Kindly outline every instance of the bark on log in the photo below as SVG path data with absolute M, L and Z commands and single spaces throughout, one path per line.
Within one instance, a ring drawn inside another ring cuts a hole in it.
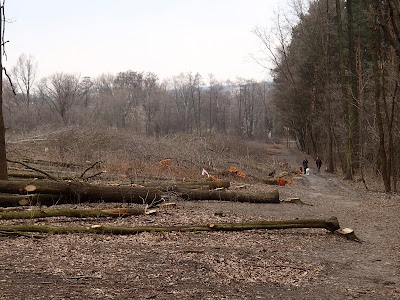
M 278 190 L 262 193 L 239 192 L 225 191 L 211 191 L 197 190 L 181 189 L 177 189 L 177 191 L 181 197 L 187 200 L 208 200 L 231 201 L 243 202 L 262 203 L 280 203 Z
M 12 207 L 28 205 L 34 206 L 39 205 L 44 205 L 49 206 L 59 204 L 63 204 L 72 203 L 66 197 L 62 195 L 44 194 L 30 194 L 26 195 L 4 194 L 0 194 L 0 207 Z
M 100 210 L 90 209 L 81 210 L 77 209 L 62 209 L 40 210 L 30 210 L 20 211 L 0 212 L 0 219 L 6 220 L 15 219 L 25 219 L 38 218 L 55 217 L 62 216 L 79 218 L 94 217 L 122 217 L 134 215 L 142 215 L 146 213 L 146 209 L 143 205 L 143 207 L 127 208 L 120 208 Z
M 78 182 L 30 180 L 0 180 L 0 193 L 21 194 L 26 196 L 28 193 L 25 189 L 28 185 L 32 185 L 36 186 L 35 195 L 28 196 L 32 201 L 31 205 L 35 205 L 40 201 L 41 205 L 68 204 L 74 204 L 86 202 L 96 203 L 101 202 L 118 202 L 129 203 L 148 204 L 161 199 L 161 192 L 158 188 L 123 186 L 101 186 Z M 175 190 L 182 198 L 189 200 L 213 200 L 264 203 L 279 203 L 279 191 L 275 191 L 264 193 L 232 192 L 232 191 L 197 190 L 183 189 L 176 187 Z M 6 199 L 2 202 L 0 197 L 0 206 L 18 206 L 18 200 Z
M 74 233 L 86 233 L 109 234 L 123 235 L 134 234 L 145 232 L 169 232 L 178 231 L 182 232 L 205 231 L 238 231 L 262 229 L 277 229 L 300 228 L 323 228 L 333 232 L 340 228 L 339 223 L 336 217 L 332 217 L 328 219 L 313 219 L 299 220 L 277 221 L 264 221 L 244 223 L 222 223 L 202 225 L 166 226 L 168 227 L 156 226 L 128 227 L 119 227 L 95 225 L 88 227 L 60 227 L 33 225 L 0 225 L 0 231 L 15 232 L 35 232 L 61 234 Z
M 208 181 L 204 182 L 188 182 L 186 183 L 182 182 L 173 184 L 173 186 L 179 188 L 192 189 L 196 189 L 204 187 L 208 187 L 208 189 L 214 189 L 225 188 L 229 188 L 230 186 L 230 182 L 228 181 Z
M 230 186 L 230 182 L 228 181 L 201 181 L 197 182 L 181 182 L 157 184 L 145 184 L 141 186 L 148 187 L 156 187 L 160 189 L 160 190 L 169 191 L 173 191 L 177 189 L 197 189 L 206 188 L 210 189 L 229 188 Z
M 81 182 L 50 181 L 36 180 L 31 181 L 23 180 L 0 180 L 0 193 L 19 194 L 27 194 L 24 188 L 28 185 L 33 185 L 36 187 L 35 194 L 50 194 L 57 198 L 59 204 L 64 203 L 68 203 L 73 204 L 87 202 L 112 202 L 135 203 L 141 204 L 150 203 L 161 198 L 159 190 L 155 188 L 134 187 L 124 186 L 107 186 L 93 185 Z

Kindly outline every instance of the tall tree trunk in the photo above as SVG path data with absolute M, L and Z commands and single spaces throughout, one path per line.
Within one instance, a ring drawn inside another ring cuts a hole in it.
M 3 114 L 3 69 L 2 60 L 4 43 L 3 28 L 2 29 L 3 23 L 3 18 L 4 6 L 1 6 L 0 11 L 0 33 L 1 37 L 0 42 L 0 180 L 7 180 L 8 178 L 7 165 L 6 154 L 5 129 Z
M 367 0 L 363 0 L 365 6 L 367 10 L 368 22 L 368 30 L 369 42 L 372 64 L 373 69 L 374 91 L 375 113 L 376 120 L 379 139 L 379 156 L 381 164 L 381 172 L 384 185 L 386 192 L 389 192 L 391 188 L 390 184 L 390 180 L 387 175 L 387 156 L 385 146 L 385 136 L 384 132 L 382 115 L 381 106 L 381 83 L 380 81 L 382 77 L 380 73 L 378 57 L 378 52 L 380 48 L 380 36 L 378 30 L 377 24 L 374 22 L 374 18 Z
M 337 17 L 338 35 L 339 49 L 340 71 L 340 79 L 342 94 L 343 109 L 344 115 L 345 124 L 347 124 L 349 112 L 348 114 L 349 109 L 347 85 L 345 72 L 344 53 L 343 28 L 341 3 L 341 0 L 336 0 L 336 11 Z M 346 146 L 345 166 L 346 178 L 351 178 L 351 151 L 349 147 L 349 143 L 347 141 Z M 348 135 L 350 131 L 347 125 Z
M 389 112 L 389 109 L 387 101 L 387 80 L 388 75 L 384 66 L 380 72 L 382 77 L 381 82 L 381 92 L 382 96 L 383 108 L 385 118 L 383 120 L 384 124 L 383 125 L 386 130 L 388 143 L 387 148 L 387 157 L 386 155 L 387 163 L 387 175 L 388 185 L 391 186 L 392 171 L 391 167 L 393 163 L 393 133 L 392 128 L 390 124 L 391 115 L 394 111 Z M 387 61 L 387 48 L 383 46 L 379 46 L 382 52 L 382 61 Z
M 395 105 L 399 87 L 400 66 L 400 63 L 398 63 L 398 67 L 395 86 L 393 94 L 392 105 L 391 110 L 392 110 L 389 128 L 390 128 L 391 132 L 393 130 L 393 126 L 395 109 Z M 396 152 L 395 148 L 393 144 L 393 140 L 391 140 L 392 154 L 392 166 L 391 164 L 392 171 L 392 175 L 393 181 L 392 179 L 393 191 L 397 193 L 397 171 L 396 164 L 397 162 L 396 157 Z
M 331 104 L 332 104 L 332 98 L 330 94 L 325 92 L 325 96 L 328 110 L 328 122 L 326 130 L 328 134 L 327 151 L 327 171 L 332 173 L 334 170 L 333 143 L 333 136 L 332 132 L 333 128 L 333 116 Z M 325 68 L 325 89 L 328 90 L 332 72 L 330 67 L 331 65 L 330 52 L 329 50 L 331 42 L 330 30 L 330 26 L 331 14 L 329 8 L 329 0 L 326 3 L 327 24 L 326 22 L 326 36 L 325 55 L 327 62 Z
M 365 146 L 363 130 L 364 126 L 364 112 L 365 108 L 364 97 L 364 83 L 362 59 L 361 54 L 361 49 L 360 36 L 359 34 L 357 39 L 356 56 L 356 65 L 358 81 L 359 99 L 360 106 L 359 111 L 359 121 L 360 135 L 359 144 L 360 142 L 359 151 L 360 155 L 359 156 L 359 163 L 361 179 L 367 189 L 367 186 L 365 181 L 364 168 L 364 154 Z
M 211 138 L 212 134 L 212 86 L 210 86 L 209 104 L 209 135 Z
M 198 110 L 198 135 L 201 136 L 202 136 L 201 129 L 201 96 L 200 85 L 198 85 L 198 107 L 199 105 Z
M 334 172 L 334 165 L 333 146 L 333 130 L 332 126 L 329 126 L 328 136 L 328 147 L 327 152 L 328 154 L 327 167 L 326 171 L 332 173 Z
M 348 135 L 349 150 L 348 157 L 350 160 L 351 169 L 346 171 L 346 175 L 352 177 L 359 164 L 356 162 L 358 158 L 359 136 L 359 128 L 358 95 L 358 87 L 356 73 L 357 75 L 356 64 L 355 51 L 355 47 L 354 24 L 353 9 L 352 5 L 353 1 L 351 0 L 347 0 L 348 31 L 349 64 L 349 72 L 351 88 L 351 95 L 349 99 L 350 108 L 349 115 L 349 137 Z

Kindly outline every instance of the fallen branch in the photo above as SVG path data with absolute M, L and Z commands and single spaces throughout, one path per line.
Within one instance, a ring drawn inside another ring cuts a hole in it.
M 102 170 L 104 171 L 100 171 L 96 173 L 91 175 L 84 178 L 83 179 L 87 181 L 88 181 L 88 180 L 101 175 L 105 173 L 107 171 Z
M 99 161 L 97 162 L 96 162 L 92 164 L 87 168 L 84 170 L 80 176 L 80 178 L 84 178 L 84 176 L 86 173 L 97 165 L 100 165 L 101 162 Z M 99 172 L 95 174 L 100 174 L 104 172 Z
M 6 220 L 13 219 L 26 219 L 37 218 L 56 217 L 60 216 L 80 218 L 93 217 L 122 217 L 134 215 L 142 215 L 147 213 L 146 209 L 143 205 L 143 207 L 129 208 L 120 208 L 99 210 L 91 209 L 80 210 L 78 209 L 62 209 L 30 210 L 20 211 L 0 212 L 0 219 Z
M 54 161 L 49 160 L 33 159 L 24 159 L 23 162 L 31 164 L 43 165 L 48 166 L 56 166 L 62 168 L 80 168 L 83 166 L 80 164 L 70 163 L 66 162 Z
M 29 194 L 25 195 L 9 194 L 0 194 L 0 207 L 13 207 L 29 205 L 34 206 L 38 205 L 39 206 L 44 205 L 49 206 L 53 205 L 60 204 L 70 203 L 70 201 L 66 201 L 66 197 L 61 195 L 49 194 Z
M 24 210 L 24 207 L 3 207 L 5 208 L 0 208 L 0 212 L 15 211 L 20 211 Z
M 45 175 L 46 176 L 51 179 L 57 181 L 58 179 L 47 172 L 37 168 L 31 166 L 23 162 L 19 161 L 18 161 L 7 159 L 8 162 L 20 164 L 26 167 L 27 168 L 35 171 Z
M 219 223 L 203 225 L 164 226 L 121 227 L 94 225 L 90 227 L 61 227 L 34 225 L 0 225 L 0 231 L 27 232 L 35 232 L 61 234 L 76 233 L 86 233 L 109 234 L 123 235 L 134 234 L 145 232 L 169 232 L 178 231 L 183 232 L 206 231 L 236 231 L 268 229 L 309 228 L 323 228 L 333 232 L 334 231 L 340 228 L 338 221 L 336 217 L 332 217 L 328 219 L 313 219 L 299 220 L 277 221 L 264 221 L 244 223 Z
M 9 170 L 8 175 L 9 178 L 29 179 L 35 179 L 33 178 L 42 179 L 48 179 L 48 177 L 42 174 L 40 174 L 32 172 L 26 172 L 11 170 Z
M 44 236 L 31 235 L 22 233 L 21 232 L 9 231 L 0 231 L 0 236 L 14 236 L 21 237 L 19 236 L 33 238 L 39 239 L 40 238 L 44 238 Z

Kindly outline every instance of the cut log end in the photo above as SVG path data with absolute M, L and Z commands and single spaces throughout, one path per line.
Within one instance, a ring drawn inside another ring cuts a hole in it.
M 299 198 L 289 198 L 285 200 L 282 201 L 285 203 L 291 203 L 301 205 L 314 206 L 311 204 L 306 203 Z
M 165 209 L 165 210 L 172 209 L 176 209 L 178 208 L 177 203 L 171 202 L 167 203 L 163 203 L 159 204 L 159 207 Z
M 340 229 L 340 226 L 337 218 L 336 217 L 333 217 L 329 218 L 326 222 L 326 227 L 325 227 L 326 229 L 331 231 L 333 232 Z
M 337 230 L 336 229 L 335 233 L 340 236 L 345 237 L 346 239 L 362 243 L 362 240 L 358 238 L 355 234 L 353 229 L 349 228 L 342 228 Z

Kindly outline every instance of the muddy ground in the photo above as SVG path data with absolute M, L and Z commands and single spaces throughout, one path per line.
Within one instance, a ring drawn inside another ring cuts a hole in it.
M 292 184 L 279 188 L 281 200 L 297 196 L 310 205 L 282 204 L 257 204 L 210 201 L 192 202 L 178 201 L 177 208 L 160 210 L 157 215 L 109 219 L 72 220 L 67 218 L 42 219 L 23 221 L 1 221 L 8 224 L 33 223 L 65 226 L 72 224 L 86 226 L 96 224 L 121 225 L 125 226 L 199 224 L 218 222 L 236 222 L 252 220 L 274 220 L 337 217 L 341 226 L 352 228 L 363 243 L 351 241 L 322 229 L 257 230 L 241 232 L 203 232 L 145 233 L 127 236 L 91 235 L 84 234 L 50 235 L 40 239 L 25 237 L 0 237 L 0 299 L 341 299 L 400 299 L 400 201 L 398 195 L 388 195 L 378 192 L 367 192 L 357 184 L 344 181 L 338 177 L 312 168 L 310 176 L 300 175 L 295 177 Z M 282 148 L 275 158 L 296 168 L 302 162 L 303 154 L 295 150 Z M 247 183 L 247 189 L 268 190 L 274 188 L 263 184 Z M 229 212 L 228 216 L 222 217 L 214 213 L 221 211 Z

